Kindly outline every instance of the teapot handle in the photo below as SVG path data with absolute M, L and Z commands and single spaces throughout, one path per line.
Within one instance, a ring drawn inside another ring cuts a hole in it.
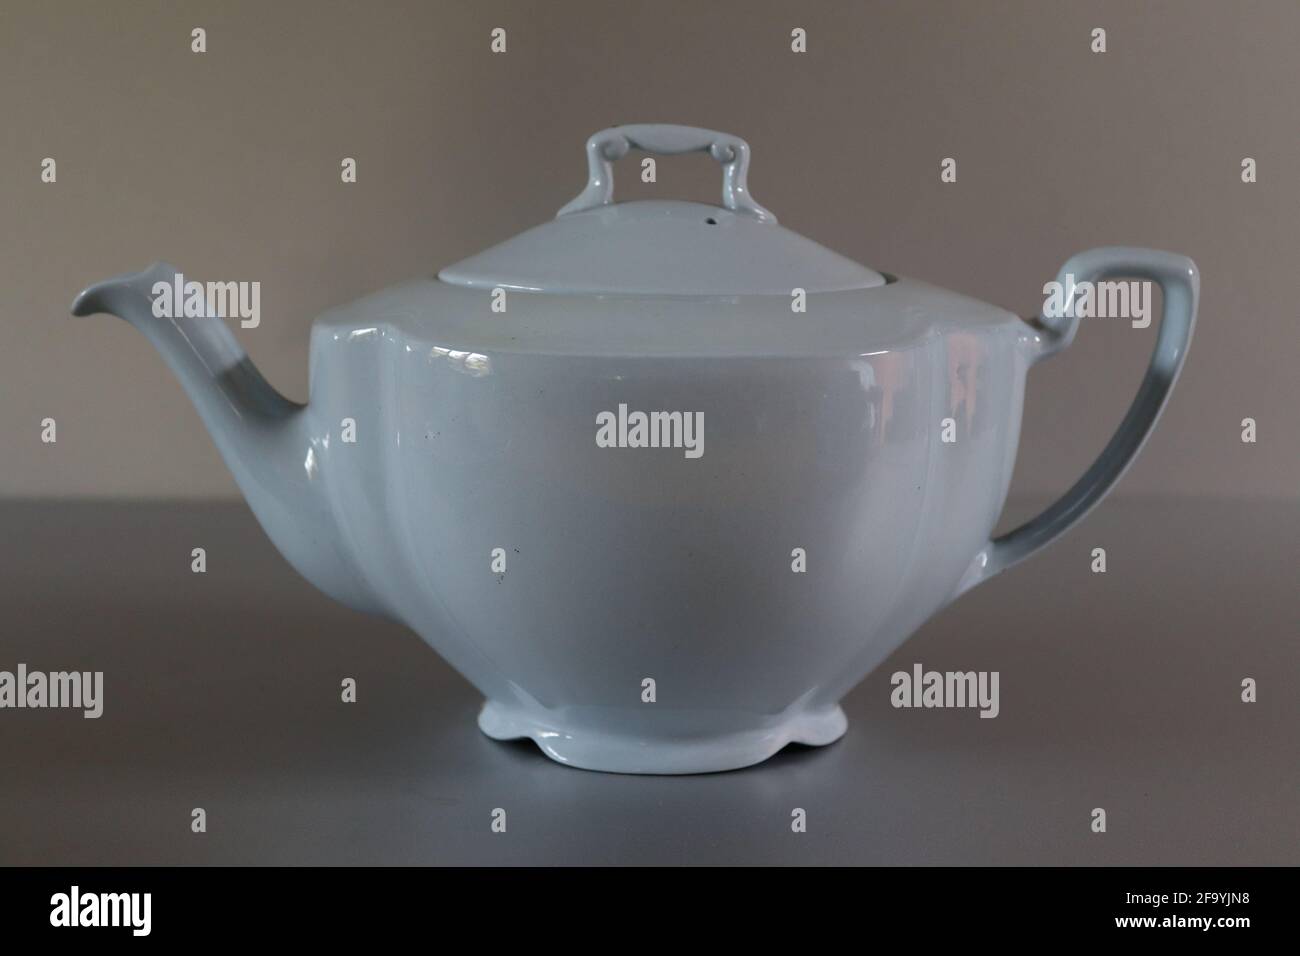
M 1059 500 L 1037 516 L 1004 535 L 993 539 L 977 554 L 958 587 L 955 597 L 1037 552 L 1063 534 L 1090 511 L 1126 471 L 1152 430 L 1181 371 L 1195 324 L 1199 294 L 1199 272 L 1189 257 L 1150 249 L 1105 246 L 1075 255 L 1060 269 L 1057 279 L 1065 293 L 1065 301 L 1073 305 L 1077 285 L 1119 276 L 1155 280 L 1162 289 L 1163 307 L 1158 336 L 1150 363 L 1137 394 L 1118 429 L 1091 467 Z M 1042 348 L 1035 361 L 1061 350 L 1072 342 L 1080 322 L 1071 307 L 1067 316 L 1041 316 L 1033 323 L 1043 331 Z
M 608 128 L 591 136 L 586 143 L 589 172 L 588 184 L 580 194 L 556 213 L 559 217 L 609 204 L 613 201 L 613 182 L 612 163 L 626 155 L 631 148 L 664 155 L 674 155 L 707 150 L 723 167 L 723 204 L 727 209 L 767 222 L 776 222 L 775 215 L 752 199 L 748 190 L 747 179 L 750 151 L 747 142 L 734 135 L 701 128 L 669 124 L 635 124 Z

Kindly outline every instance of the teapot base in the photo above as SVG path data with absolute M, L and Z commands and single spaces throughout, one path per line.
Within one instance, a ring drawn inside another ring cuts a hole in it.
M 649 724 L 640 732 L 605 729 L 586 724 L 579 726 L 559 721 L 555 712 L 488 700 L 478 716 L 478 726 L 483 733 L 494 740 L 532 739 L 547 756 L 565 766 L 614 773 L 663 775 L 720 772 L 748 767 L 768 759 L 790 743 L 821 747 L 839 739 L 847 729 L 847 717 L 838 705 L 826 710 L 786 713 L 775 719 L 754 716 L 753 727 L 726 730 L 713 735 L 705 729 L 690 734 L 660 735 Z

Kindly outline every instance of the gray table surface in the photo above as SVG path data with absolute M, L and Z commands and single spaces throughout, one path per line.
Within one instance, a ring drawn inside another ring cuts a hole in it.
M 1141 864 L 1300 864 L 1299 507 L 1295 502 L 1111 500 L 1047 553 L 973 592 L 937 616 L 845 699 L 849 734 L 827 749 L 788 749 L 760 767 L 724 774 L 669 778 L 606 775 L 556 766 L 529 743 L 492 743 L 475 729 L 478 695 L 409 630 L 337 606 L 300 580 L 274 550 L 242 504 L 9 502 L 0 506 L 0 669 L 103 670 L 105 713 L 96 721 L 67 710 L 0 710 L 0 864 Z M 968 710 L 892 709 L 889 675 L 916 662 L 941 670 L 986 669 L 1001 673 L 1001 715 L 989 721 Z M 1107 548 L 1107 574 L 1089 571 L 1089 551 Z M 192 547 L 206 548 L 207 573 L 190 572 Z M 339 700 L 344 676 L 359 683 L 355 705 Z M 190 832 L 194 807 L 207 811 L 207 833 Z M 1094 807 L 1107 811 L 1107 833 L 1090 832 Z M 1245 677 L 1258 681 L 1258 702 L 1239 699 Z M 807 811 L 807 833 L 790 831 L 795 806 Z M 506 833 L 491 832 L 491 813 L 506 809 Z

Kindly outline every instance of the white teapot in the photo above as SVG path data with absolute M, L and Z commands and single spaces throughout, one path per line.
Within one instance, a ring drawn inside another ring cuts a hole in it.
M 326 312 L 312 327 L 310 403 L 291 403 L 265 382 L 222 321 L 201 314 L 159 318 L 153 306 L 179 274 L 166 264 L 90 286 L 74 302 L 73 313 L 113 312 L 144 332 L 183 383 L 268 536 L 301 574 L 343 604 L 406 622 L 485 695 L 478 726 L 493 738 L 531 737 L 553 759 L 572 766 L 620 772 L 675 773 L 728 770 L 762 761 L 790 742 L 827 745 L 847 729 L 838 700 L 942 605 L 1053 541 L 1097 503 L 1129 465 L 1156 421 L 1183 363 L 1197 313 L 1198 271 L 1189 258 L 1151 250 L 1103 247 L 1075 256 L 1060 270 L 1066 308 L 1030 321 L 962 295 L 870 270 L 782 227 L 747 191 L 748 145 L 735 136 L 683 126 L 639 125 L 607 129 L 588 140 L 589 185 L 553 219 L 442 271 Z M 1026 370 L 1071 342 L 1080 319 L 1069 306 L 1088 285 L 1115 275 L 1153 280 L 1163 288 L 1163 314 L 1152 362 L 1130 411 L 1095 464 L 1054 506 L 1007 535 L 989 538 L 1006 496 L 1018 443 Z M 705 149 L 724 167 L 722 207 L 676 201 L 612 202 L 612 163 L 633 148 L 667 155 Z

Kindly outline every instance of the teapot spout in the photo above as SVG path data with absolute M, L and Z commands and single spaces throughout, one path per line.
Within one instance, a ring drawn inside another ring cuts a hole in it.
M 138 273 L 126 274 L 89 286 L 76 297 L 71 312 L 80 317 L 104 312 L 124 319 L 147 337 L 182 384 L 255 515 L 277 548 L 304 577 L 331 597 L 358 610 L 384 614 L 352 562 L 339 531 L 320 465 L 319 437 L 314 434 L 309 408 L 283 397 L 263 378 L 221 317 L 172 315 L 154 306 L 160 294 L 177 280 L 178 269 L 161 261 Z

